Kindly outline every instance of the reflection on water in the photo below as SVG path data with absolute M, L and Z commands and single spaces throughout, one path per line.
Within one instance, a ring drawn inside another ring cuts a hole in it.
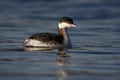
M 59 77 L 59 79 L 57 80 L 67 80 L 68 76 L 69 77 L 68 73 L 64 70 L 63 69 L 59 69 L 58 68 L 57 73 Z
M 70 57 L 58 56 L 56 63 L 56 64 L 60 66 L 64 66 L 67 62 L 67 59 Z
M 57 49 L 57 48 L 45 48 L 33 47 L 25 47 L 24 45 L 24 50 L 27 51 L 47 51 Z M 67 48 L 63 47 L 64 48 L 58 48 L 58 49 L 57 55 L 63 57 L 69 57 L 69 55 L 67 53 Z
M 24 50 L 27 51 L 46 51 L 49 50 L 47 51 L 52 50 L 55 48 L 38 48 L 28 47 L 24 47 Z

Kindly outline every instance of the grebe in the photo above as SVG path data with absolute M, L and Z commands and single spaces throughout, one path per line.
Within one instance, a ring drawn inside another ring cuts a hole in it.
M 69 36 L 67 32 L 67 28 L 74 27 L 75 26 L 72 19 L 68 17 L 63 17 L 59 20 L 58 25 L 58 34 L 50 33 L 38 33 L 31 36 L 25 40 L 24 45 L 26 47 L 41 48 L 61 48 L 59 47 L 71 48 L 72 46 Z

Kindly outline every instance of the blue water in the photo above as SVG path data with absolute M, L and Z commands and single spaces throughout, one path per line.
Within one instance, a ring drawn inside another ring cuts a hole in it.
M 120 78 L 120 4 L 120 0 L 1 0 L 0 3 L 0 80 L 119 80 Z M 29 36 L 36 33 L 41 32 L 46 32 L 57 33 L 57 23 L 60 17 L 67 16 L 72 17 L 77 27 L 76 29 L 69 29 L 70 36 L 73 46 L 67 53 L 70 57 L 65 58 L 57 56 L 58 50 L 34 51 L 25 51 L 23 45 L 24 40 Z

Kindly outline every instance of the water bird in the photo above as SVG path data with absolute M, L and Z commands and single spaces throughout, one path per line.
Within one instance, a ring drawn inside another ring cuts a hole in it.
M 63 48 L 61 47 L 66 48 L 71 48 L 72 46 L 72 45 L 69 35 L 67 31 L 67 28 L 75 27 L 75 25 L 73 21 L 70 17 L 64 17 L 60 18 L 60 19 L 58 23 L 58 34 L 52 33 L 38 33 L 33 35 L 29 37 L 24 41 L 24 45 L 25 47 L 40 48 Z

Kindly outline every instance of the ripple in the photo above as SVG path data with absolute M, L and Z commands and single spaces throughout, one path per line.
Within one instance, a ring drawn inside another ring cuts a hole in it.
M 33 73 L 21 72 L 0 72 L 0 76 L 3 76 L 1 77 L 5 76 L 9 77 L 7 76 L 28 76 L 26 77 L 30 76 L 34 77 L 32 76 L 37 76 L 41 77 L 39 76 L 46 77 L 53 77 L 58 76 L 56 74 L 52 73 Z

